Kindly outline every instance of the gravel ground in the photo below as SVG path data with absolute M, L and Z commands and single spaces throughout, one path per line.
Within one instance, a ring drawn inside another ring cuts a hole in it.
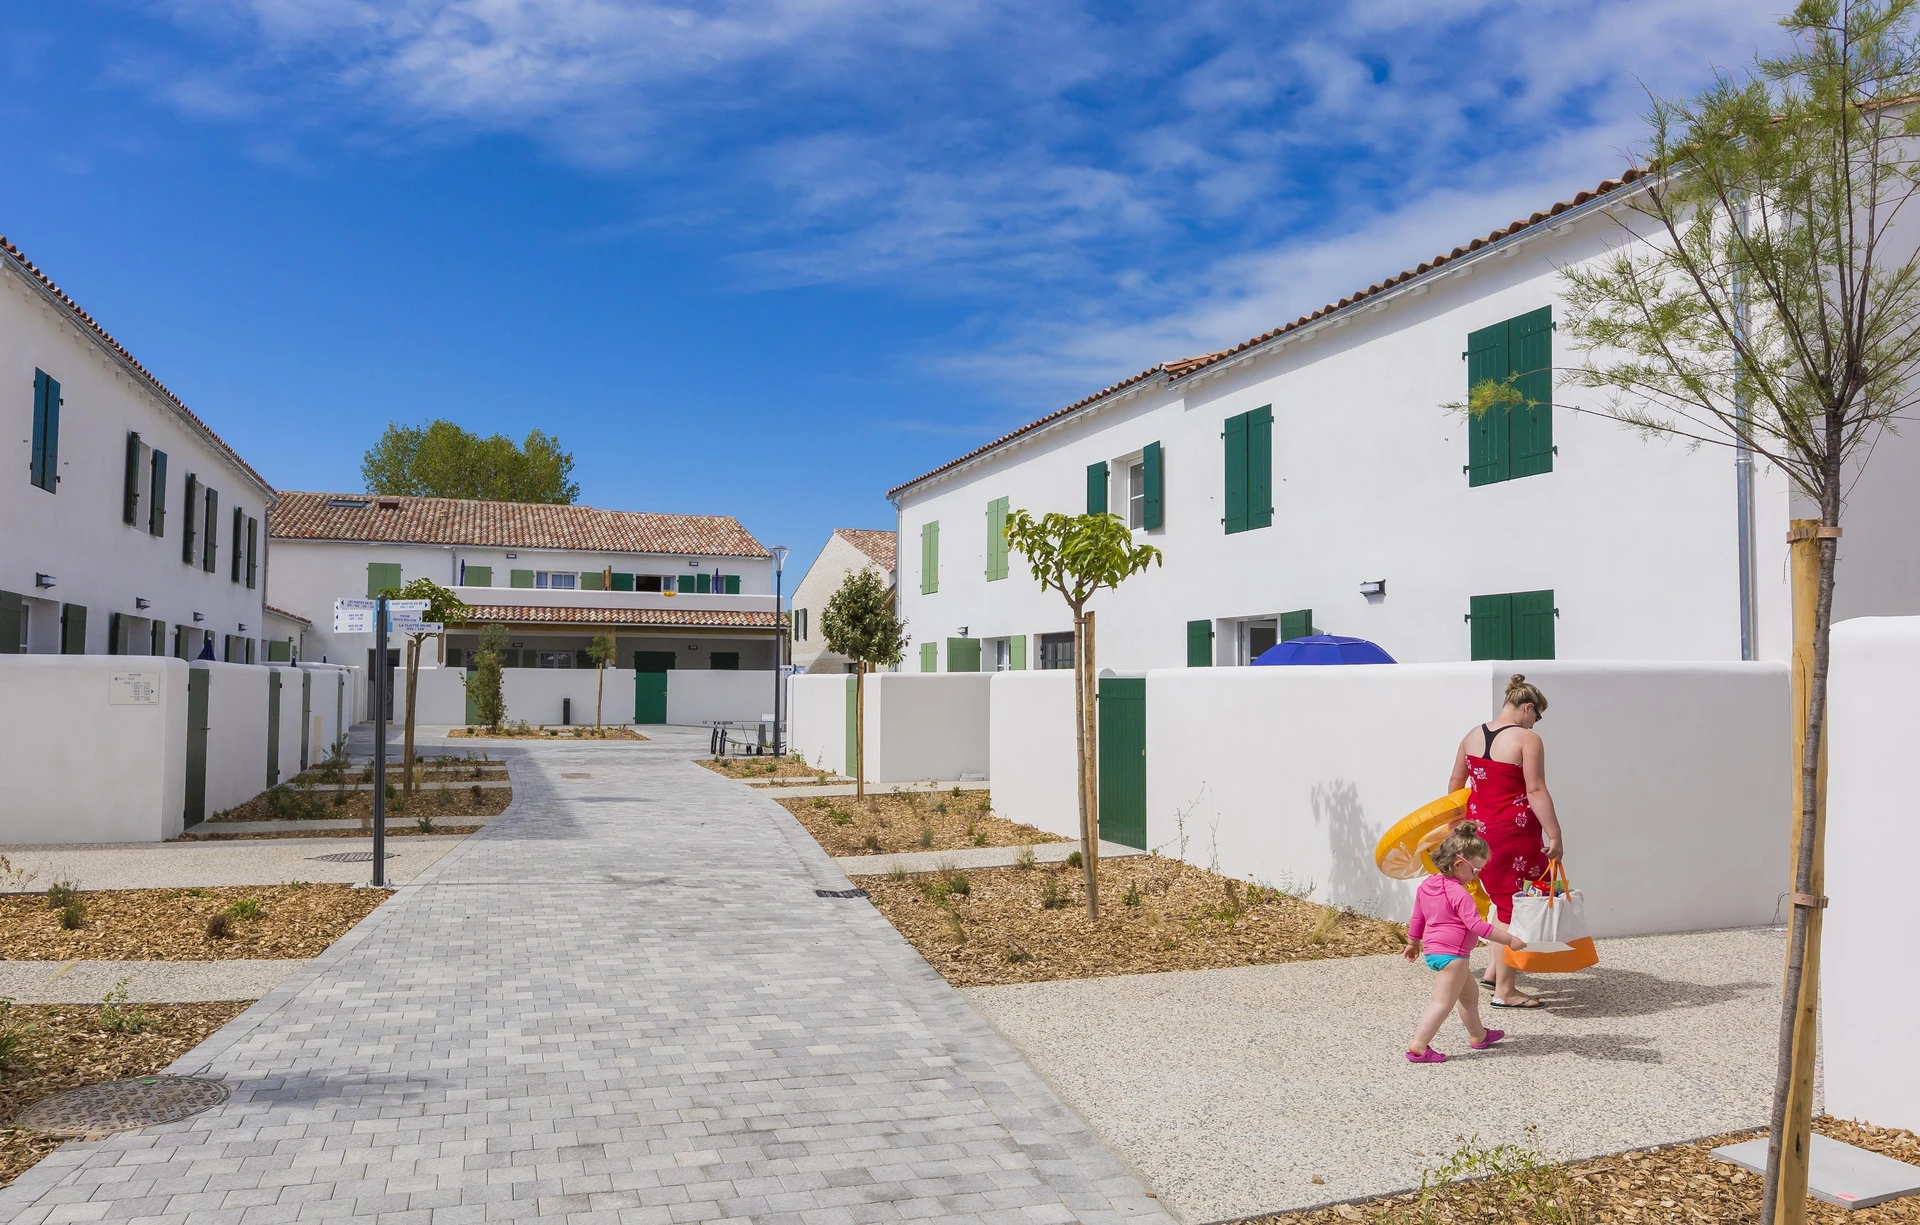
M 0 962 L 0 995 L 23 1004 L 98 1004 L 123 978 L 129 1002 L 183 1002 L 243 1001 L 258 999 L 307 962 L 299 959 L 164 962 L 136 961 Z
M 1558 1158 L 1580 1158 L 1765 1125 L 1783 944 L 1768 931 L 1737 931 L 1601 941 L 1602 965 L 1578 975 L 1530 979 L 1554 1007 L 1537 1012 L 1486 1011 L 1510 1037 L 1487 1053 L 1468 1052 L 1457 1022 L 1450 1021 L 1434 1045 L 1455 1058 L 1445 1065 L 1408 1065 L 1404 1044 L 1431 990 L 1429 972 L 1393 956 L 975 988 L 964 992 L 1185 1222 L 1215 1221 L 1407 1189 L 1464 1137 L 1525 1143 L 1532 1125 L 1538 1147 Z
M 908 873 L 921 873 L 939 871 L 949 867 L 964 869 L 1015 866 L 1021 847 L 986 847 L 939 851 L 923 851 L 876 855 L 843 856 L 835 859 L 836 866 L 849 875 L 888 875 L 897 868 Z M 1063 862 L 1078 846 L 1077 842 L 1037 843 L 1030 848 L 1037 863 Z M 1145 855 L 1143 851 L 1120 844 L 1102 841 L 1100 853 L 1102 860 Z
M 0 852 L 17 868 L 33 873 L 24 890 L 38 893 L 57 879 L 71 878 L 84 890 L 283 884 L 297 880 L 318 883 L 358 883 L 370 880 L 370 862 L 342 863 L 321 861 L 318 856 L 370 850 L 372 839 L 304 838 L 230 842 L 0 847 Z M 461 838 L 417 837 L 389 841 L 388 880 L 395 884 L 405 884 L 461 842 Z

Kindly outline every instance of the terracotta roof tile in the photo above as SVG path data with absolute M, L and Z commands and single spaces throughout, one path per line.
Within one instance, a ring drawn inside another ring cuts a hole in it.
M 122 346 L 96 321 L 4 236 L 0 234 L 0 252 L 40 285 L 67 309 L 105 345 L 143 378 L 155 392 L 168 402 L 208 441 L 265 491 L 270 499 L 274 494 L 273 487 L 163 384 Z
M 1264 343 L 1431 272 L 1451 262 L 1645 178 L 1646 171 L 1632 167 L 1617 179 L 1608 179 L 1565 200 L 1451 250 L 1299 318 L 1226 349 L 1199 356 L 1160 363 L 1045 416 L 887 491 L 889 498 L 921 482 L 952 469 L 1029 432 L 1164 372 L 1170 382 Z
M 611 511 L 576 505 L 531 504 L 457 499 L 283 491 L 279 505 L 269 514 L 269 534 L 272 538 L 569 550 L 604 553 L 642 553 L 696 556 L 767 558 L 769 554 L 734 517 Z
M 313 623 L 310 619 L 295 613 L 281 609 L 270 604 L 263 604 L 263 612 L 312 628 Z
M 661 626 L 696 628 L 746 628 L 772 630 L 776 624 L 773 612 L 725 611 L 667 608 L 600 608 L 481 604 L 472 606 L 470 621 L 480 623 L 598 625 L 646 627 Z
M 896 533 L 890 530 L 846 529 L 835 529 L 834 534 L 843 538 L 890 573 L 896 568 Z

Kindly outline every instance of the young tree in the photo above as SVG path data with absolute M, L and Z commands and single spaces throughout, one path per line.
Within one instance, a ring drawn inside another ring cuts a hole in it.
M 557 504 L 572 504 L 579 496 L 579 485 L 571 480 L 574 459 L 554 437 L 536 429 L 530 432 L 522 446 L 501 433 L 484 438 L 447 420 L 437 419 L 425 426 L 408 427 L 390 424 L 377 443 L 363 455 L 362 479 L 370 493 Z
M 597 674 L 596 711 L 595 729 L 602 727 L 602 710 L 604 690 L 604 676 L 606 668 L 616 657 L 616 647 L 615 636 L 609 631 L 604 631 L 594 637 L 588 648 L 588 657 L 595 664 Z
M 1607 257 L 1564 271 L 1567 335 L 1585 356 L 1565 381 L 1606 394 L 1603 403 L 1570 409 L 1609 417 L 1648 435 L 1732 447 L 1745 464 L 1755 455 L 1779 469 L 1819 515 L 1791 531 L 1796 569 L 1810 571 L 1796 587 L 1795 701 L 1797 753 L 1792 908 L 1762 1219 L 1770 1225 L 1804 1220 L 1818 977 L 1823 738 L 1833 589 L 1843 500 L 1880 436 L 1920 400 L 1920 265 L 1906 212 L 1920 188 L 1914 154 L 1920 130 L 1920 45 L 1911 29 L 1916 0 L 1803 0 L 1783 22 L 1790 47 L 1738 79 L 1725 75 L 1694 98 L 1653 101 L 1640 183 L 1619 221 L 1634 234 Z M 1470 389 L 1469 412 L 1505 411 L 1521 399 L 1509 382 Z
M 1163 559 L 1159 548 L 1134 542 L 1132 532 L 1117 514 L 1065 515 L 1053 512 L 1037 520 L 1022 508 L 1007 518 L 1006 533 L 1010 548 L 1027 558 L 1033 576 L 1043 588 L 1061 592 L 1073 613 L 1076 726 L 1076 758 L 1083 864 L 1090 917 L 1098 918 L 1098 786 L 1094 763 L 1097 735 L 1095 684 L 1095 615 L 1085 605 L 1101 588 L 1115 589 L 1126 579 Z
M 472 610 L 451 591 L 425 578 L 410 581 L 400 588 L 390 588 L 381 592 L 390 599 L 428 600 L 428 608 L 417 617 L 422 623 L 463 624 Z M 407 678 L 403 757 L 404 792 L 410 796 L 414 789 L 415 712 L 420 651 L 425 640 L 435 635 L 422 632 L 408 632 L 405 662 Z
M 480 721 L 491 730 L 498 730 L 505 716 L 501 652 L 508 646 L 508 635 L 504 626 L 490 625 L 482 630 L 472 672 L 466 679 L 466 686 Z
M 896 665 L 903 657 L 907 640 L 904 623 L 896 617 L 893 593 L 884 586 L 874 570 L 866 567 L 850 574 L 827 603 L 822 614 L 821 627 L 827 649 L 854 661 L 856 674 L 855 743 L 849 747 L 854 763 L 856 798 L 864 799 L 864 676 L 870 667 Z

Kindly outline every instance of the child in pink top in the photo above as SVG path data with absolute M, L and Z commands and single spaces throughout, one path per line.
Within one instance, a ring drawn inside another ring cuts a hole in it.
M 1447 1057 L 1429 1045 L 1450 1012 L 1457 1006 L 1474 1050 L 1486 1050 L 1505 1036 L 1503 1031 L 1484 1028 L 1479 1017 L 1477 992 L 1468 971 L 1468 956 L 1478 940 L 1484 938 L 1520 951 L 1527 946 L 1503 924 L 1481 918 L 1467 887 L 1489 860 L 1489 845 L 1479 837 L 1477 823 L 1469 821 L 1458 824 L 1431 856 L 1440 873 L 1426 877 L 1417 889 L 1413 914 L 1408 926 L 1409 943 L 1403 955 L 1410 963 L 1423 953 L 1427 967 L 1437 972 L 1433 999 L 1422 1018 L 1406 1054 L 1409 1061 L 1419 1063 L 1444 1063 Z

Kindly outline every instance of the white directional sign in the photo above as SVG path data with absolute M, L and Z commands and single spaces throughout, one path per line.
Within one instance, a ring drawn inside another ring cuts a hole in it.
M 334 604 L 334 633 L 372 633 L 374 628 L 374 601 L 370 599 L 337 599 Z
M 389 626 L 394 632 L 431 635 L 444 633 L 444 623 L 425 622 L 403 618 L 392 618 Z
M 425 599 L 390 599 L 387 604 L 390 611 L 397 614 L 406 613 L 424 613 L 430 606 L 430 601 Z

